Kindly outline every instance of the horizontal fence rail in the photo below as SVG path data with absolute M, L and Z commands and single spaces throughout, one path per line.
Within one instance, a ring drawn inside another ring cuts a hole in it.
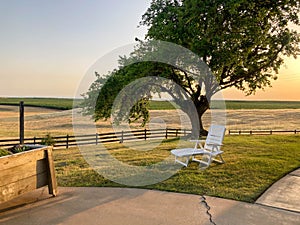
M 148 140 L 162 138 L 166 139 L 170 138 L 183 137 L 191 134 L 191 130 L 185 130 L 173 128 L 169 128 L 165 129 L 161 129 L 151 130 L 145 129 L 129 131 L 125 131 L 104 133 L 100 133 L 81 135 L 73 136 L 75 135 L 56 136 L 50 137 L 53 139 L 55 148 L 67 148 L 78 145 L 96 145 L 100 143 L 122 143 L 126 141 Z M 227 135 L 261 135 L 284 134 L 300 134 L 300 130 L 227 130 Z M 12 139 L 4 139 L 0 140 L 0 148 L 7 148 L 12 147 L 19 144 L 20 140 L 17 138 Z M 31 138 L 24 138 L 24 144 L 41 144 L 44 138 L 40 137 L 35 137 Z
M 273 134 L 289 134 L 287 133 L 294 134 L 299 134 L 300 132 L 300 130 L 228 130 L 228 134 L 231 135 L 264 135 L 268 134 L 272 135 Z
M 162 138 L 164 139 L 180 137 L 186 136 L 191 134 L 191 130 L 185 130 L 170 128 L 165 129 L 161 129 L 151 130 L 146 129 L 129 131 L 125 131 L 104 133 L 99 133 L 82 135 L 78 135 L 74 136 L 75 135 L 56 136 L 50 137 L 54 142 L 54 147 L 57 148 L 63 147 L 68 148 L 72 146 L 81 145 L 96 145 L 100 143 L 121 143 L 129 141 L 146 140 Z M 12 147 L 20 143 L 20 139 L 4 139 L 0 141 L 0 147 Z M 24 144 L 41 144 L 44 138 L 38 137 L 31 138 L 24 138 Z

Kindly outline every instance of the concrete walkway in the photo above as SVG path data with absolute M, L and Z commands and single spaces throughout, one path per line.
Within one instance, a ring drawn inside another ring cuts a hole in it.
M 258 204 L 284 209 L 297 212 L 300 213 L 300 169 L 297 169 L 284 177 L 272 185 L 256 202 Z M 300 225 L 300 221 L 299 219 L 299 223 Z
M 99 188 L 95 187 L 87 188 L 59 188 L 59 195 L 53 198 L 48 195 L 47 188 L 42 188 L 0 205 L 0 224 L 11 225 L 106 225 L 179 225 L 183 224 L 196 225 L 223 224 L 234 225 L 263 224 L 261 225 L 276 224 L 298 225 L 300 220 L 299 199 L 300 188 L 299 181 L 299 169 L 272 186 L 255 204 L 246 203 L 230 200 L 205 196 L 204 198 L 198 195 L 182 194 L 139 189 L 119 188 Z M 296 193 L 291 195 L 290 191 Z M 271 189 L 275 189 L 274 193 Z

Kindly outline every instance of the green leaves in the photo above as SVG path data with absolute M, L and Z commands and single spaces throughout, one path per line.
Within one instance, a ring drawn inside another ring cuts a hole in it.
M 209 66 L 219 81 L 219 83 L 223 89 L 234 86 L 248 93 L 253 93 L 257 89 L 262 88 L 271 84 L 270 80 L 277 76 L 279 69 L 283 63 L 282 56 L 284 55 L 296 57 L 300 53 L 299 44 L 299 34 L 291 30 L 288 24 L 293 23 L 299 26 L 299 17 L 300 1 L 283 1 L 271 0 L 267 1 L 229 0 L 201 0 L 161 1 L 153 1 L 150 7 L 144 15 L 141 24 L 149 27 L 147 38 L 174 42 L 191 50 L 200 56 Z

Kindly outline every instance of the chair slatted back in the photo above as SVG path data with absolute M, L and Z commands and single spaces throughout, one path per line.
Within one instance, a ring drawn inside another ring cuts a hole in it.
M 220 125 L 211 125 L 209 129 L 208 136 L 207 136 L 205 144 L 204 149 L 210 151 L 220 151 L 220 144 L 221 146 L 224 138 L 225 132 L 225 130 L 226 130 L 224 126 Z M 217 148 L 212 146 L 211 144 L 215 144 L 219 146 Z

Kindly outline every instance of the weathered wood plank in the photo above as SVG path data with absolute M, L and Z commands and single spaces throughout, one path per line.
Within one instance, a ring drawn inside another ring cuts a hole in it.
M 45 150 L 47 149 L 46 147 L 38 150 L 32 150 L 15 154 L 13 155 L 5 156 L 0 158 L 0 171 L 18 166 L 24 164 L 28 164 L 28 163 L 43 159 L 47 158 L 46 157 L 46 155 Z
M 48 179 L 47 172 L 45 172 L 27 178 L 25 179 L 19 180 L 13 183 L 0 187 L 0 203 L 7 201 L 27 192 L 31 191 L 44 186 L 48 184 Z
M 52 151 L 53 149 L 52 147 L 48 147 L 47 151 L 47 155 L 48 173 L 48 184 L 49 194 L 53 194 L 51 195 L 56 196 L 57 194 L 57 180 L 56 180 L 54 164 L 53 155 Z
M 7 169 L 1 170 L 0 175 L 0 187 L 13 183 L 19 180 L 28 178 L 37 174 L 47 172 L 47 163 L 48 163 L 46 159 L 41 159 L 39 160 L 33 161 L 13 167 Z

